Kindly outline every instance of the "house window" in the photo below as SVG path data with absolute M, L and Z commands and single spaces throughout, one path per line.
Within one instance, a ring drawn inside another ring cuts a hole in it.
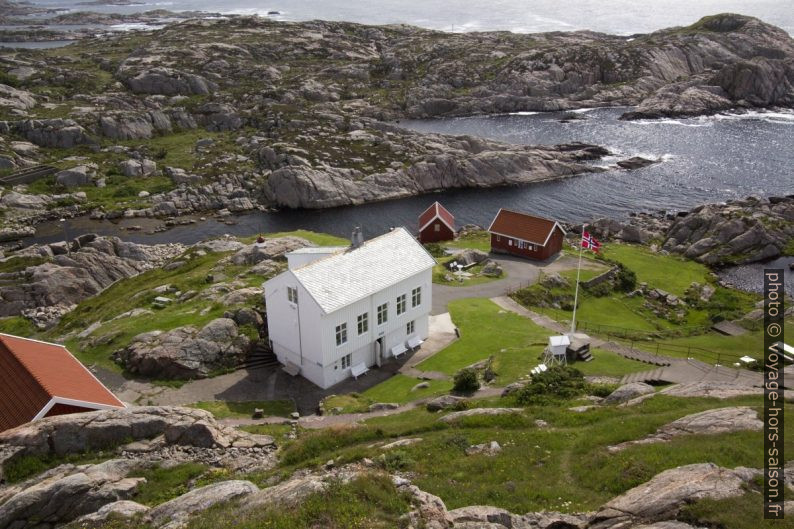
M 410 335 L 414 333 L 415 329 L 415 321 L 411 321 L 407 323 L 406 328 L 407 335 Z
M 359 335 L 361 335 L 368 331 L 368 313 L 363 313 L 357 317 L 357 330 Z
M 388 305 L 389 304 L 385 303 L 377 307 L 377 322 L 379 326 L 387 322 L 388 318 Z
M 500 235 L 496 235 L 496 241 L 499 242 L 501 241 L 501 237 Z
M 346 355 L 341 358 L 341 368 L 344 369 L 348 368 L 351 366 L 352 358 L 352 353 Z
M 440 224 L 436 223 L 434 226 L 434 231 L 436 232 L 440 232 Z
M 346 322 L 336 326 L 336 346 L 340 346 L 347 342 L 347 329 Z
M 412 307 L 416 307 L 420 305 L 421 303 L 421 287 L 417 287 L 412 290 Z
M 508 244 L 509 246 L 513 246 L 513 239 L 508 239 Z
M 298 303 L 298 293 L 297 288 L 293 287 L 287 287 L 287 294 L 288 300 L 289 302 L 297 305 Z
M 406 296 L 407 295 L 403 294 L 397 297 L 396 310 L 397 315 L 399 315 L 405 312 L 406 310 Z

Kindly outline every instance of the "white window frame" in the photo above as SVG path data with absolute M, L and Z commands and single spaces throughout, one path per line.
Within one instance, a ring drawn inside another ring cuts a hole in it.
M 406 334 L 409 336 L 415 333 L 415 320 L 412 320 L 406 323 Z
M 382 304 L 377 307 L 377 322 L 378 326 L 385 325 L 388 321 L 388 302 Z
M 439 223 L 438 222 L 434 224 L 434 232 L 438 233 L 439 232 L 440 232 L 441 227 Z
M 288 301 L 294 305 L 298 305 L 298 291 L 296 287 L 288 286 L 287 287 L 287 295 Z
M 414 308 L 420 306 L 422 301 L 421 299 L 422 297 L 421 286 L 417 287 L 412 290 L 412 308 Z
M 359 336 L 364 334 L 369 331 L 368 324 L 368 312 L 366 312 L 357 316 L 357 331 Z
M 350 368 L 352 364 L 352 353 L 348 353 L 348 354 L 342 357 L 341 360 L 341 368 L 343 369 Z
M 336 326 L 335 330 L 336 346 L 338 347 L 343 345 L 348 342 L 347 331 L 347 325 L 345 321 Z
M 407 308 L 407 297 L 405 292 L 397 297 L 396 304 L 396 312 L 397 316 L 398 316 L 406 312 Z

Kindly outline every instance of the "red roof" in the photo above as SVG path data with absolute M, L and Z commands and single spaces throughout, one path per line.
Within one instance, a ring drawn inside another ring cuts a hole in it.
M 101 409 L 126 406 L 111 392 L 63 346 L 4 334 L 0 334 L 0 431 L 31 421 L 46 409 L 56 404 L 68 405 L 93 409 Z
M 500 209 L 488 230 L 490 233 L 520 239 L 524 241 L 539 245 L 544 246 L 555 228 L 559 229 L 565 233 L 561 226 L 554 220 L 528 214 L 505 209 Z
M 454 231 L 454 224 L 455 226 L 454 216 L 438 202 L 436 202 L 419 215 L 419 231 L 421 231 L 434 220 L 438 218 L 452 230 Z

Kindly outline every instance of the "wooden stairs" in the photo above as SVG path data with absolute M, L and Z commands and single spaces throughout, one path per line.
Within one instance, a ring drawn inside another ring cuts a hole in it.
M 34 182 L 58 171 L 58 169 L 52 166 L 46 165 L 37 165 L 17 171 L 5 176 L 0 177 L 0 185 L 6 185 L 29 184 Z
M 276 367 L 280 365 L 275 353 L 265 344 L 259 342 L 254 346 L 238 369 L 259 369 Z

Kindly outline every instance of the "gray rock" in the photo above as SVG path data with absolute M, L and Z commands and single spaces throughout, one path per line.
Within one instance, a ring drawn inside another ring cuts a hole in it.
M 46 208 L 49 203 L 48 197 L 40 195 L 35 195 L 23 194 L 15 191 L 11 191 L 0 196 L 0 204 L 8 208 L 29 209 L 39 209 Z
M 123 519 L 128 520 L 145 514 L 151 509 L 134 501 L 126 500 L 122 500 L 107 504 L 94 513 L 85 515 L 75 520 L 74 525 L 79 526 L 104 522 L 110 519 Z
M 463 418 L 484 415 L 488 416 L 510 414 L 520 414 L 524 412 L 523 408 L 475 408 L 451 413 L 440 418 L 439 420 L 446 423 L 453 422 Z
M 603 404 L 617 404 L 625 402 L 641 396 L 654 393 L 655 389 L 650 385 L 640 382 L 636 382 L 620 386 L 604 399 Z
M 396 403 L 373 403 L 368 408 L 370 412 L 374 412 L 381 411 L 399 409 L 400 405 Z
M 159 378 L 178 379 L 202 378 L 208 376 L 212 370 L 236 366 L 242 361 L 251 345 L 249 340 L 246 336 L 239 334 L 237 326 L 233 320 L 226 318 L 219 318 L 210 322 L 200 330 L 190 326 L 181 327 L 160 333 L 144 333 L 135 337 L 128 346 L 113 355 L 130 372 L 146 376 L 155 376 Z
M 156 170 L 156 163 L 147 159 L 130 159 L 120 163 L 120 169 L 123 175 L 129 177 L 143 177 L 152 175 Z
M 69 169 L 60 171 L 55 174 L 56 182 L 58 184 L 65 187 L 70 187 L 83 186 L 89 184 L 95 174 L 94 169 L 85 165 L 81 165 Z
M 256 243 L 242 248 L 235 253 L 231 259 L 234 264 L 241 265 L 245 264 L 250 265 L 254 265 L 266 260 L 277 258 L 283 258 L 285 253 L 306 247 L 314 246 L 312 243 L 302 238 L 290 236 L 272 239 L 267 239 L 262 243 Z
M 684 466 L 662 472 L 646 483 L 630 490 L 607 503 L 598 511 L 589 527 L 596 529 L 603 529 L 624 525 L 631 521 L 653 522 L 674 519 L 682 506 L 704 498 L 717 500 L 739 496 L 745 493 L 744 485 L 752 478 L 752 473 L 742 472 L 719 467 L 711 463 L 703 463 Z
M 472 445 L 465 450 L 466 455 L 478 455 L 493 456 L 497 455 L 501 453 L 502 449 L 501 445 L 496 441 L 492 441 L 488 443 L 484 443 L 476 445 Z
M 167 68 L 158 67 L 143 71 L 132 77 L 127 78 L 125 82 L 132 91 L 139 94 L 186 95 L 209 95 L 217 89 L 217 85 L 201 76 Z
M 84 128 L 71 119 L 46 119 L 44 120 L 25 120 L 14 125 L 14 130 L 29 141 L 41 147 L 70 149 L 81 144 L 92 143 Z
M 258 487 L 249 481 L 237 480 L 216 483 L 192 490 L 174 499 L 161 504 L 151 509 L 146 517 L 146 521 L 157 527 L 168 525 L 168 527 L 176 527 L 187 522 L 190 515 L 206 510 L 217 504 L 224 503 L 237 499 L 242 499 L 259 491 Z
M 427 402 L 426 407 L 428 411 L 433 412 L 459 407 L 468 400 L 462 397 L 451 395 L 444 395 L 435 398 Z

